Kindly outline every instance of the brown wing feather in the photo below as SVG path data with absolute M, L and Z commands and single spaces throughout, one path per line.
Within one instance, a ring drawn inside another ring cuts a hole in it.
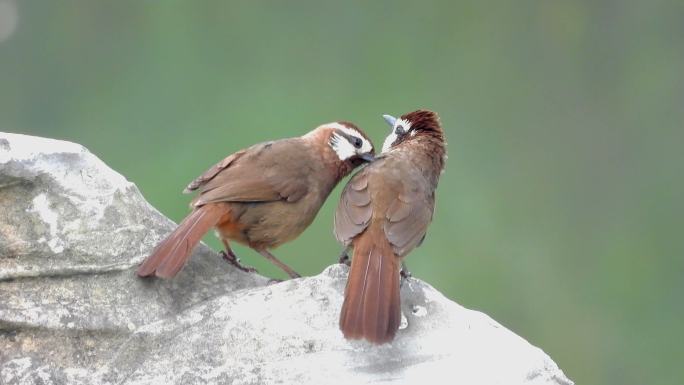
M 403 256 L 407 254 L 414 248 L 418 246 L 425 235 L 432 218 L 434 205 L 434 199 L 423 190 L 418 190 L 398 195 L 388 208 L 384 225 L 385 234 L 392 245 L 397 255 Z
M 370 194 L 368 187 L 368 175 L 367 168 L 364 168 L 353 177 L 345 187 L 343 191 L 335 214 L 334 231 L 336 238 L 342 243 L 346 245 L 355 237 L 366 229 L 370 221 L 373 211 Z
M 192 204 L 198 206 L 213 202 L 223 201 L 246 202 L 258 202 L 279 200 L 283 198 L 280 193 L 262 179 L 249 176 L 244 178 L 236 179 L 207 191 L 201 193 Z
M 188 186 L 189 190 L 199 190 L 200 194 L 192 203 L 195 207 L 214 202 L 264 202 L 282 200 L 293 202 L 297 201 L 308 193 L 308 179 L 312 173 L 305 161 L 306 157 L 301 154 L 310 150 L 298 138 L 294 138 L 258 144 L 230 156 L 203 174 Z
M 434 207 L 434 193 L 424 179 L 424 175 L 414 167 L 412 163 L 402 158 L 385 157 L 377 160 L 357 173 L 346 186 L 342 193 L 335 217 L 335 236 L 341 243 L 348 244 L 368 227 L 372 217 L 378 217 L 386 236 L 397 255 L 404 256 L 419 244 L 424 236 L 431 221 Z
M 243 155 L 247 150 L 241 150 L 225 158 L 220 162 L 213 166 L 198 177 L 194 180 L 185 188 L 184 193 L 190 193 L 196 190 L 201 186 L 205 184 L 216 176 L 220 172 L 226 168 L 230 165 L 237 159 Z

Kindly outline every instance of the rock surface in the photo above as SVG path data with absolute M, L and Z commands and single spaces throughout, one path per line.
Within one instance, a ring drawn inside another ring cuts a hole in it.
M 133 270 L 174 224 L 147 203 L 135 186 L 80 146 L 72 143 L 0 132 L 0 384 L 232 384 L 429 383 L 500 384 L 573 384 L 546 354 L 483 314 L 460 307 L 420 280 L 413 279 L 402 287 L 403 324 L 394 343 L 378 347 L 344 340 L 336 326 L 348 269 L 335 264 L 317 276 L 268 285 L 266 278 L 233 269 L 206 246 L 199 246 L 187 267 L 173 280 L 137 279 Z

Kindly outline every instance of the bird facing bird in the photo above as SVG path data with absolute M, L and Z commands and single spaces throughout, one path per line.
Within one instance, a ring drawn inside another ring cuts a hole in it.
M 321 125 L 303 136 L 258 144 L 230 155 L 198 177 L 186 188 L 185 192 L 200 192 L 191 202 L 192 211 L 167 238 L 163 240 L 137 270 L 139 276 L 173 277 L 180 271 L 205 233 L 214 227 L 225 248 L 223 257 L 241 270 L 251 271 L 240 264 L 229 243 L 233 241 L 249 246 L 285 271 L 292 278 L 300 276 L 268 251 L 297 237 L 310 225 L 329 194 L 339 181 L 363 163 L 371 162 L 352 177 L 343 190 L 335 215 L 334 231 L 336 238 L 348 248 L 353 248 L 353 255 L 338 326 L 347 339 L 363 339 L 378 344 L 393 341 L 401 320 L 400 271 L 405 257 L 423 241 L 434 213 L 436 188 L 446 160 L 446 141 L 437 114 L 427 110 L 418 110 L 398 117 L 383 115 L 392 128 L 384 142 L 381 155 L 374 159 L 373 144 L 357 126 L 347 122 L 338 122 Z

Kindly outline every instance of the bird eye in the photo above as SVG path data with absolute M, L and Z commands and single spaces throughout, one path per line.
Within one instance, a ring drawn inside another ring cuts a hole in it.
M 362 140 L 359 138 L 353 138 L 353 143 L 354 147 L 358 149 L 361 148 L 362 144 Z
M 404 127 L 402 125 L 398 125 L 396 128 L 396 133 L 399 134 L 403 134 L 404 132 Z

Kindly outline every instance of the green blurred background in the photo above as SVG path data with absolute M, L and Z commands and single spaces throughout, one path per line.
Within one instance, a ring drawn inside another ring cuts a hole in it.
M 0 0 L 0 130 L 78 141 L 137 184 L 149 201 L 177 222 L 186 214 L 189 197 L 179 194 L 185 184 L 220 158 L 256 142 L 301 134 L 324 122 L 343 119 L 358 123 L 380 145 L 388 130 L 379 115 L 427 107 L 440 113 L 449 139 L 449 160 L 439 188 L 437 213 L 425 243 L 408 258 L 412 272 L 466 307 L 482 310 L 550 354 L 564 371 L 579 384 L 673 384 L 682 382 L 684 295 L 684 204 L 684 155 L 684 1 L 458 1 L 292 2 L 22 1 Z M 299 272 L 312 276 L 336 260 L 340 247 L 331 235 L 333 210 L 340 192 L 338 187 L 305 235 L 275 252 Z M 255 253 L 240 246 L 237 254 L 269 276 L 281 276 Z

